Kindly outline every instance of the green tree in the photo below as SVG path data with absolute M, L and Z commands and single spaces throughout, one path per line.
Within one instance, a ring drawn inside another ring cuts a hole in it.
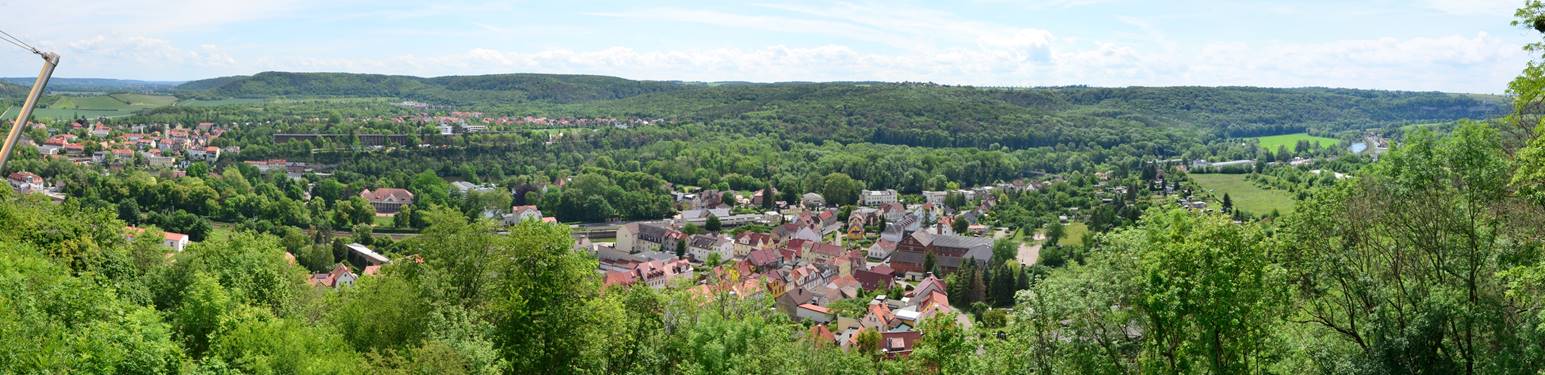
M 612 327 L 604 312 L 620 313 L 620 307 L 600 298 L 599 280 L 593 275 L 598 263 L 593 259 L 571 250 L 572 240 L 566 227 L 527 222 L 514 226 L 508 235 L 494 241 L 497 267 L 500 271 L 490 299 L 495 341 L 504 353 L 513 373 L 532 373 L 552 371 L 575 372 L 600 370 L 609 345 L 603 340 Z M 545 267 L 528 267 L 532 264 L 543 264 Z
M 193 356 L 199 357 L 208 349 L 209 341 L 221 325 L 221 320 L 233 307 L 233 303 L 216 278 L 203 273 L 196 273 L 192 282 L 184 293 L 180 306 L 176 309 L 172 319 L 175 327 L 185 346 Z
M 828 204 L 834 205 L 851 204 L 858 201 L 858 196 L 863 188 L 863 183 L 850 177 L 849 175 L 841 173 L 834 172 L 825 176 L 822 180 L 822 184 L 821 195 L 826 199 Z

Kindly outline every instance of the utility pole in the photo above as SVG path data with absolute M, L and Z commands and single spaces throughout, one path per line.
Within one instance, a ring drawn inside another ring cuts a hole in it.
M 41 57 L 44 61 L 42 68 L 18 115 L 4 141 L 3 147 L 0 147 L 0 170 L 3 170 L 11 154 L 22 129 L 26 126 L 26 122 L 41 95 L 46 85 L 59 61 L 59 56 L 51 52 L 43 52 L 34 49 L 30 50 Z

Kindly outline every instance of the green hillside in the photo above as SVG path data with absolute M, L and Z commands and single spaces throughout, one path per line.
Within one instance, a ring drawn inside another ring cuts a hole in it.
M 1145 142 L 1161 149 L 1181 136 L 1247 137 L 1302 132 L 1311 129 L 1334 131 L 1496 117 L 1508 110 L 1503 97 L 1441 93 L 1311 88 L 1195 87 L 1139 87 L 1117 88 L 1067 87 L 992 89 L 945 85 L 871 82 L 690 84 L 579 75 L 515 74 L 426 78 L 369 74 L 265 72 L 252 76 L 217 78 L 186 83 L 177 90 L 184 99 L 303 97 L 383 97 L 409 99 L 482 111 L 520 115 L 670 118 L 718 125 L 735 131 L 782 134 L 804 141 L 866 142 L 935 147 L 1041 147 L 1072 144 L 1108 147 Z
M 368 74 L 263 72 L 252 76 L 225 77 L 189 82 L 177 87 L 181 95 L 204 98 L 248 98 L 286 96 L 342 96 L 393 97 L 459 104 L 487 103 L 505 101 L 546 101 L 562 103 L 597 100 L 616 99 L 645 93 L 675 90 L 685 86 L 676 83 L 627 80 L 613 77 L 582 75 L 514 74 L 426 78 L 406 76 Z
M 1280 147 L 1284 147 L 1292 150 L 1299 141 L 1307 141 L 1311 143 L 1316 143 L 1323 147 L 1332 147 L 1338 144 L 1339 140 L 1332 138 L 1313 136 L 1303 133 L 1297 133 L 1259 137 L 1253 137 L 1262 149 L 1274 151 Z

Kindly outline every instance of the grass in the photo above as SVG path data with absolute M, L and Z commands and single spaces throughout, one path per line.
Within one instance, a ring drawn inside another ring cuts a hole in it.
M 67 120 L 79 117 L 89 118 L 106 117 L 110 118 L 128 116 L 144 110 L 167 106 L 176 103 L 177 99 L 173 96 L 138 94 L 114 94 L 110 95 L 65 95 L 56 97 L 52 102 L 34 109 L 32 114 L 34 118 L 49 120 Z M 14 108 L 5 112 L 4 116 L 13 117 L 17 114 Z
M 1083 244 L 1083 236 L 1090 231 L 1085 223 L 1075 221 L 1064 225 L 1063 236 L 1058 240 L 1058 245 L 1064 247 L 1081 247 Z
M 207 100 L 188 100 L 176 103 L 181 106 L 193 106 L 197 107 L 204 106 L 243 105 L 260 104 L 266 101 L 263 99 L 229 99 Z
M 373 221 L 374 227 L 383 228 L 393 227 L 394 216 L 384 216 L 378 215 L 373 217 Z
M 1193 174 L 1189 176 L 1203 188 L 1211 191 L 1216 201 L 1211 203 L 1214 208 L 1221 207 L 1221 200 L 1224 194 L 1228 194 L 1236 208 L 1252 214 L 1259 215 L 1269 214 L 1273 210 L 1277 210 L 1281 213 L 1286 214 L 1292 211 L 1296 202 L 1289 192 L 1278 190 L 1270 190 L 1261 188 L 1246 180 L 1244 174 Z
M 95 96 L 65 96 L 60 98 L 48 107 L 53 109 L 90 110 L 117 110 L 130 107 L 129 104 L 112 97 L 99 95 Z
M 115 99 L 127 103 L 132 106 L 149 107 L 160 107 L 174 105 L 177 101 L 177 97 L 165 95 L 132 94 L 122 93 L 110 95 Z
M 33 118 L 41 120 L 54 120 L 59 121 L 72 119 L 76 117 L 84 117 L 90 119 L 98 117 L 108 117 L 108 118 L 132 115 L 134 111 L 130 110 L 110 110 L 76 109 L 35 108 L 31 114 Z M 18 113 L 19 109 L 13 107 L 2 115 L 0 115 L 6 118 L 14 119 Z
M 1305 133 L 1298 133 L 1294 134 L 1289 134 L 1248 138 L 1257 140 L 1263 149 L 1274 151 L 1281 147 L 1291 150 L 1295 147 L 1298 141 L 1305 140 L 1311 143 L 1317 143 L 1324 147 L 1332 147 L 1338 144 L 1340 140 L 1324 137 L 1312 136 Z

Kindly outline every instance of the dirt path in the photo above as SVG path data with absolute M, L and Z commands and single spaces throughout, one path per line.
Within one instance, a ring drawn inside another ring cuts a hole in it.
M 1042 246 L 1038 241 L 1034 244 L 1023 242 L 1019 245 L 1016 257 L 1020 263 L 1027 266 L 1034 265 L 1038 261 L 1039 255 Z

